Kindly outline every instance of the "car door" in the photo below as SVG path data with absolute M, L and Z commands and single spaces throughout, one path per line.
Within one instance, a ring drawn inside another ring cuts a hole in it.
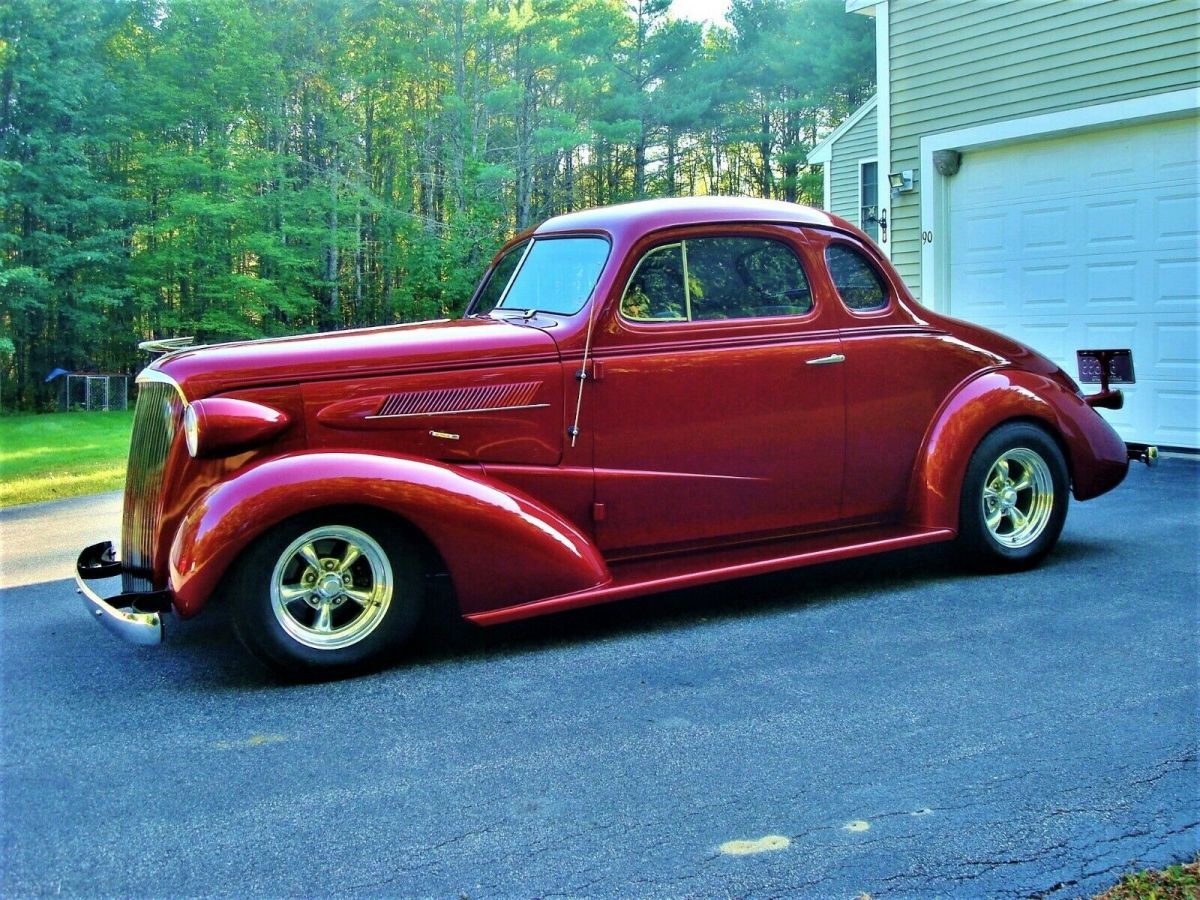
M 702 228 L 677 231 L 635 247 L 618 279 L 595 340 L 596 379 L 593 385 L 596 539 L 603 550 L 635 553 L 673 545 L 767 535 L 828 525 L 838 519 L 842 484 L 845 410 L 841 347 L 836 324 L 815 300 L 802 259 L 803 235 L 795 228 L 742 225 L 736 229 Z
M 842 504 L 842 518 L 860 523 L 895 522 L 905 516 L 911 480 L 921 446 L 933 419 L 955 386 L 990 362 L 985 354 L 923 321 L 919 309 L 910 309 L 871 248 L 846 234 L 814 231 L 806 233 L 808 247 L 825 265 L 816 268 L 816 295 L 829 298 L 829 305 L 843 313 L 842 339 L 846 398 L 846 475 Z

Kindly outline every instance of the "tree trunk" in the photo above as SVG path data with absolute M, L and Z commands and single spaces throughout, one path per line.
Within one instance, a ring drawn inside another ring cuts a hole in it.
M 337 177 L 337 150 L 335 146 L 331 156 L 328 170 L 330 207 L 327 218 L 328 234 L 325 252 L 325 279 L 327 286 L 327 310 L 332 322 L 337 323 L 339 319 L 338 250 L 338 200 Z

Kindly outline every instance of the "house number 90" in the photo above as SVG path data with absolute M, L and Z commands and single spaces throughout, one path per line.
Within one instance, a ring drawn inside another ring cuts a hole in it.
M 921 234 L 922 243 L 927 244 L 931 244 L 933 241 L 933 231 L 922 231 Z

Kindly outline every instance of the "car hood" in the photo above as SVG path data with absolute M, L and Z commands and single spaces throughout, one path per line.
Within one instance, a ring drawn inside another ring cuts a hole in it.
M 151 365 L 178 383 L 188 401 L 234 389 L 419 371 L 431 371 L 507 363 L 544 361 L 558 359 L 557 345 L 549 334 L 531 325 L 484 319 L 445 320 L 198 347 L 172 353 Z

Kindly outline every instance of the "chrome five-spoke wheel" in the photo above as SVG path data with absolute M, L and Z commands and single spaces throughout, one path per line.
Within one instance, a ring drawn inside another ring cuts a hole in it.
M 227 585 L 233 599 L 233 626 L 240 639 L 258 659 L 283 674 L 307 679 L 355 671 L 387 660 L 414 631 L 423 611 L 426 579 L 421 555 L 414 542 L 413 532 L 401 522 L 369 510 L 331 508 L 306 513 L 279 524 L 256 540 L 234 566 Z
M 331 525 L 316 528 L 297 537 L 280 555 L 271 577 L 271 607 L 281 627 L 296 641 L 318 650 L 334 650 L 357 643 L 372 632 L 387 614 L 393 595 L 392 571 L 384 550 L 369 534 L 349 526 Z
M 1024 547 L 1036 540 L 1045 529 L 1054 507 L 1054 483 L 1048 464 L 1038 453 L 1026 448 L 1014 448 L 1004 452 L 992 465 L 984 483 L 982 497 L 984 521 L 993 538 L 999 543 L 1010 548 Z
M 1035 564 L 1054 546 L 1062 529 L 1068 507 L 1070 479 L 1065 459 L 1057 443 L 1048 431 L 1033 423 L 1015 422 L 998 426 L 978 444 L 968 464 L 962 487 L 959 522 L 960 544 L 974 565 L 987 569 L 1021 569 Z

